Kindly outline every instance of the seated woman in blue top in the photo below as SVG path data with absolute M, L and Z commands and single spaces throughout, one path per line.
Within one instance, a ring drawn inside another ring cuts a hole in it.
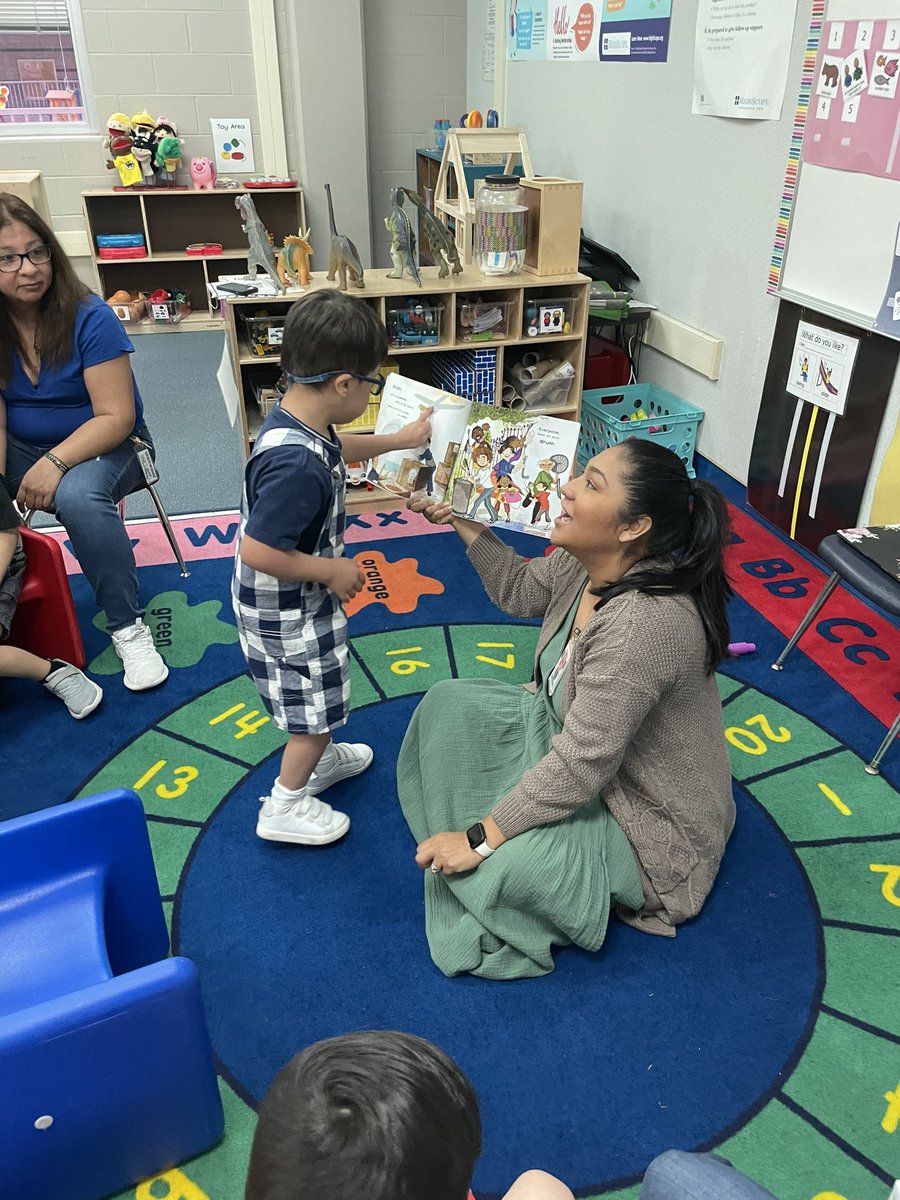
M 0 390 L 7 408 L 7 435 L 0 439 L 0 475 L 21 510 L 42 510 L 55 513 L 106 617 L 113 644 L 125 667 L 124 686 L 140 691 L 161 683 L 169 673 L 142 618 L 133 551 L 116 506 L 123 497 L 143 486 L 144 478 L 136 452 L 135 438 L 152 447 L 128 357 L 134 348 L 112 310 L 80 282 L 48 224 L 27 204 L 12 194 L 0 192 Z

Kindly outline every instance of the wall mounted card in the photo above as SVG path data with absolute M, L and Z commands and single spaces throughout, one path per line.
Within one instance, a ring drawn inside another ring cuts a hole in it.
M 860 340 L 800 320 L 796 335 L 791 373 L 786 384 L 786 391 L 840 416 L 844 415 L 855 360 Z
M 253 174 L 255 170 L 251 124 L 249 118 L 211 118 L 210 122 L 213 141 L 213 159 L 219 174 Z

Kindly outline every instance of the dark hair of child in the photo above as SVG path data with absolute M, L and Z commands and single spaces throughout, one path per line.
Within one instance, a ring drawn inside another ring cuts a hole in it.
M 394 1031 L 369 1031 L 349 1034 L 319 1042 L 298 1054 L 277 1075 L 261 1104 L 251 1155 L 244 1200 L 465 1200 L 481 1146 L 481 1125 L 476 1097 L 465 1075 L 440 1049 L 418 1037 Z
M 634 569 L 609 588 L 595 592 L 601 596 L 600 604 L 633 589 L 651 594 L 688 594 L 693 598 L 705 629 L 708 650 L 706 662 L 707 674 L 712 674 L 726 653 L 729 640 L 727 604 L 732 594 L 724 566 L 724 550 L 729 532 L 729 522 L 725 500 L 715 486 L 702 480 L 691 480 L 681 459 L 672 450 L 652 441 L 634 438 L 620 443 L 626 458 L 623 480 L 627 498 L 618 518 L 626 523 L 647 515 L 653 526 L 641 541 L 642 558 L 668 560 L 664 568 Z
M 12 193 L 0 192 L 0 229 L 16 221 L 26 225 L 42 243 L 50 247 L 52 276 L 50 284 L 40 303 L 35 342 L 39 346 L 42 360 L 51 366 L 62 366 L 71 357 L 76 315 L 82 300 L 91 294 L 90 289 L 79 280 L 58 239 L 44 219 L 22 199 Z M 18 348 L 21 353 L 24 348 L 19 344 L 19 336 L 4 299 L 0 296 L 0 387 L 8 383 L 12 372 L 14 350 Z
M 290 308 L 284 327 L 281 360 L 282 369 L 295 377 L 306 378 L 332 371 L 344 371 L 368 375 L 381 364 L 389 350 L 386 329 L 374 310 L 366 301 L 350 297 L 335 289 L 310 292 Z

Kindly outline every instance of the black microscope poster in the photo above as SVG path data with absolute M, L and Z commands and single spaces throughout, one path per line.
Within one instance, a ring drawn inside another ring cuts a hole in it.
M 751 455 L 747 499 L 756 510 L 806 548 L 815 551 L 821 539 L 841 528 L 855 525 L 900 351 L 898 341 L 843 323 L 799 305 L 782 300 L 776 324 Z

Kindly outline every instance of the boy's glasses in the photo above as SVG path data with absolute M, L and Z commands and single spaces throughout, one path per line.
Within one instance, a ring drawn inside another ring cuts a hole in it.
M 285 371 L 286 378 L 293 384 L 308 385 L 324 382 L 341 375 L 348 375 L 357 380 L 369 383 L 371 387 L 371 394 L 378 397 L 383 390 L 385 381 L 382 377 L 373 377 L 346 370 L 335 370 L 308 377 L 297 377 Z
M 7 253 L 0 256 L 0 272 L 7 273 L 14 273 L 19 271 L 26 257 L 34 265 L 43 265 L 50 261 L 51 255 L 51 248 L 46 245 L 40 245 L 23 254 L 15 253 Z

